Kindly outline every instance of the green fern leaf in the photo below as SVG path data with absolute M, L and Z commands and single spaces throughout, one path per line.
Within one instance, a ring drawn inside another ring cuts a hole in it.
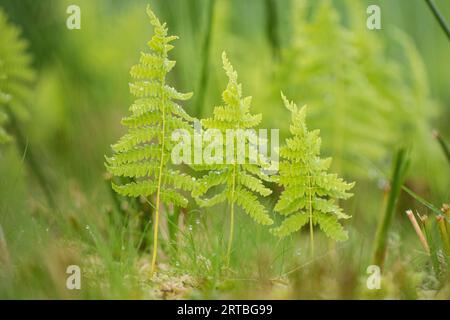
M 237 204 L 258 223 L 267 224 L 274 223 L 268 215 L 267 211 L 253 194 L 255 192 L 263 196 L 269 195 L 272 191 L 264 186 L 261 180 L 263 177 L 268 182 L 268 177 L 260 173 L 262 168 L 260 164 L 236 164 L 230 164 L 222 165 L 220 169 L 211 171 L 197 181 L 197 186 L 193 194 L 199 204 L 205 206 L 205 205 L 218 204 L 218 200 L 224 201 L 228 199 L 230 205 Z M 203 127 L 207 129 L 220 129 L 224 135 L 227 129 L 245 129 L 252 128 L 258 124 L 261 120 L 261 114 L 253 115 L 249 113 L 251 101 L 251 97 L 242 97 L 242 86 L 237 81 L 238 73 L 234 70 L 225 53 L 223 53 L 222 57 L 224 69 L 228 77 L 229 81 L 227 87 L 222 95 L 225 106 L 215 106 L 212 118 L 202 120 Z M 212 188 L 223 184 L 228 191 L 228 197 L 214 197 L 209 200 L 203 200 L 198 198 L 205 194 Z M 227 143 L 236 143 L 237 137 L 233 137 L 233 141 L 227 141 Z M 234 151 L 235 162 L 237 162 L 237 150 Z M 212 170 L 212 167 L 204 166 L 201 169 L 208 169 Z M 246 139 L 246 148 L 249 149 L 249 143 Z
M 130 73 L 133 80 L 129 85 L 130 93 L 137 98 L 129 109 L 132 115 L 122 118 L 122 124 L 129 130 L 112 148 L 114 152 L 113 156 L 106 158 L 105 166 L 112 175 L 128 177 L 135 181 L 124 185 L 113 184 L 113 189 L 118 193 L 125 196 L 134 197 L 144 196 L 148 197 L 155 196 L 156 200 L 155 208 L 153 253 L 151 269 L 153 274 L 155 269 L 158 234 L 159 211 L 162 203 L 183 207 L 188 206 L 188 201 L 181 191 L 192 191 L 196 180 L 180 171 L 169 168 L 172 148 L 171 135 L 175 129 L 187 129 L 192 130 L 191 118 L 175 100 L 188 100 L 193 93 L 181 93 L 166 83 L 166 77 L 175 65 L 175 61 L 168 60 L 168 52 L 174 47 L 170 43 L 178 37 L 168 35 L 166 24 L 162 24 L 148 6 L 147 13 L 154 30 L 154 34 L 148 44 L 150 52 L 141 52 L 139 63 L 131 68 Z
M 115 155 L 106 158 L 106 167 L 110 173 L 116 176 L 123 176 L 138 179 L 144 178 L 151 183 L 139 181 L 121 187 L 115 186 L 115 190 L 122 194 L 135 197 L 143 195 L 149 196 L 169 186 L 191 191 L 195 181 L 190 177 L 178 171 L 169 169 L 170 151 L 170 138 L 173 130 L 182 128 L 191 129 L 193 125 L 187 120 L 192 120 L 174 100 L 185 100 L 190 98 L 191 93 L 183 94 L 166 83 L 166 75 L 175 65 L 175 61 L 168 60 L 168 52 L 173 46 L 168 44 L 178 38 L 167 34 L 167 27 L 159 21 L 152 11 L 148 8 L 147 12 L 154 30 L 154 35 L 149 42 L 150 52 L 141 52 L 139 63 L 131 67 L 130 74 L 134 81 L 130 83 L 130 93 L 138 98 L 130 107 L 131 115 L 122 119 L 122 125 L 128 128 L 128 132 L 112 147 Z M 175 195 L 178 191 L 172 190 L 165 193 L 164 198 L 186 206 L 186 202 L 181 195 Z
M 348 237 L 338 220 L 349 218 L 335 202 L 339 199 L 346 199 L 353 195 L 349 191 L 355 183 L 347 183 L 336 175 L 327 172 L 331 159 L 320 159 L 320 138 L 318 130 L 308 131 L 306 124 L 306 106 L 299 109 L 282 94 L 282 98 L 286 108 L 291 111 L 292 121 L 290 128 L 292 136 L 286 140 L 286 145 L 280 149 L 281 158 L 279 175 L 277 181 L 284 189 L 275 206 L 274 210 L 282 215 L 287 216 L 279 227 L 272 229 L 273 233 L 281 237 L 286 236 L 301 229 L 306 223 L 310 225 L 311 238 L 313 238 L 313 226 L 317 224 L 326 235 L 334 240 L 343 241 Z
M 280 237 L 288 236 L 289 235 L 299 230 L 305 225 L 309 222 L 309 217 L 306 213 L 302 212 L 300 212 L 296 214 L 289 217 L 285 219 L 279 227 L 271 229 L 271 232 L 276 235 Z
M 346 241 L 348 238 L 348 234 L 339 222 L 336 216 L 328 215 L 318 212 L 314 214 L 315 223 L 317 223 L 322 231 L 330 238 L 337 241 Z
M 274 221 L 268 216 L 266 208 L 259 202 L 256 196 L 249 191 L 242 188 L 243 187 L 238 187 L 234 194 L 235 198 L 229 198 L 230 201 L 235 202 L 244 209 L 244 211 L 254 219 L 258 223 L 264 225 L 271 225 Z
M 233 148 L 234 152 L 232 163 L 194 166 L 195 170 L 209 170 L 209 173 L 198 179 L 196 188 L 192 194 L 200 206 L 208 207 L 222 203 L 227 201 L 230 208 L 230 236 L 228 241 L 227 260 L 228 266 L 230 257 L 234 226 L 234 206 L 238 206 L 256 222 L 263 225 L 269 225 L 273 223 L 266 209 L 260 202 L 255 193 L 267 197 L 272 191 L 264 186 L 263 180 L 270 181 L 269 177 L 262 172 L 264 167 L 262 161 L 256 164 L 245 161 L 245 165 L 238 162 L 237 148 Z M 213 117 L 202 120 L 202 126 L 207 129 L 218 129 L 225 137 L 227 130 L 241 130 L 253 128 L 259 124 L 262 118 L 260 114 L 254 115 L 250 114 L 251 97 L 242 97 L 242 87 L 238 80 L 237 72 L 233 68 L 225 53 L 222 54 L 223 67 L 228 78 L 228 84 L 222 95 L 224 105 L 214 107 Z M 245 150 L 253 151 L 250 141 L 255 138 L 250 134 L 244 140 Z M 238 139 L 236 134 L 231 138 L 227 138 L 225 146 L 237 145 Z M 222 189 L 222 192 L 207 199 L 207 195 L 214 188 Z M 246 154 L 244 159 L 248 159 Z

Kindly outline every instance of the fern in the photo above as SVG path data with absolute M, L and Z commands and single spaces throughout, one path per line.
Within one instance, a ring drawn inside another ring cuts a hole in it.
M 270 178 L 262 172 L 263 163 L 238 163 L 237 148 L 233 148 L 233 163 L 221 164 L 212 164 L 205 167 L 210 172 L 197 180 L 197 186 L 192 193 L 200 206 L 207 207 L 213 206 L 227 201 L 230 207 L 230 227 L 227 254 L 227 266 L 229 265 L 234 229 L 234 208 L 236 204 L 256 222 L 263 225 L 269 225 L 273 223 L 265 208 L 259 201 L 257 195 L 268 196 L 272 191 L 264 186 L 263 181 Z M 254 115 L 250 114 L 251 97 L 242 97 L 242 88 L 237 79 L 237 73 L 229 62 L 225 53 L 222 54 L 223 66 L 229 80 L 227 87 L 222 95 L 225 105 L 215 107 L 212 118 L 202 119 L 202 125 L 207 129 L 219 129 L 224 136 L 228 129 L 250 129 L 258 125 L 261 120 L 261 114 Z M 203 198 L 212 187 L 224 187 L 222 191 L 209 198 Z M 233 135 L 231 142 L 227 138 L 226 145 L 237 144 L 238 135 Z M 250 145 L 249 140 L 245 139 L 246 151 Z
M 365 27 L 366 17 L 360 14 L 364 9 L 363 3 L 347 0 L 346 3 L 352 29 L 355 36 L 354 44 L 359 53 L 357 62 L 368 81 L 368 88 L 372 89 L 381 100 L 377 103 L 383 104 L 387 117 L 380 124 L 392 131 L 394 143 L 400 141 L 404 144 L 414 145 L 412 159 L 416 174 L 423 175 L 422 169 L 425 162 L 432 163 L 431 167 L 435 167 L 437 151 L 432 142 L 430 134 L 431 130 L 431 122 L 438 114 L 437 104 L 431 97 L 425 65 L 412 39 L 406 34 L 399 30 L 395 30 L 391 34 L 393 41 L 398 44 L 404 62 L 404 66 L 386 56 L 386 44 L 379 39 L 376 32 L 372 32 Z M 430 174 L 427 169 L 425 175 Z
M 381 167 L 386 164 L 393 146 L 399 141 L 413 140 L 417 137 L 414 133 L 419 123 L 421 128 L 431 114 L 429 98 L 424 91 L 425 79 L 418 73 L 419 79 L 412 79 L 421 88 L 415 88 L 408 84 L 408 80 L 399 63 L 386 55 L 385 43 L 377 33 L 367 29 L 363 5 L 357 1 L 344 1 L 344 6 L 350 18 L 350 25 L 344 25 L 334 2 L 329 0 L 321 0 L 315 5 L 310 18 L 306 1 L 298 0 L 293 11 L 295 22 L 294 37 L 289 47 L 284 51 L 276 72 L 280 84 L 272 95 L 278 97 L 278 88 L 282 87 L 295 100 L 300 100 L 315 107 L 310 112 L 311 124 L 320 128 L 324 139 L 323 150 L 334 156 L 333 167 L 339 172 L 363 177 L 367 176 L 368 168 Z M 419 63 L 408 67 L 413 73 L 418 69 Z M 404 50 L 409 56 L 410 48 L 404 46 Z M 424 115 L 423 110 L 428 110 L 428 115 Z
M 134 80 L 130 85 L 130 92 L 137 98 L 130 108 L 131 115 L 122 119 L 122 123 L 129 131 L 117 143 L 112 146 L 114 153 L 113 157 L 106 157 L 106 166 L 108 171 L 115 176 L 129 177 L 135 181 L 122 185 L 112 184 L 113 189 L 121 195 L 132 197 L 150 197 L 156 194 L 156 206 L 155 210 L 153 252 L 151 270 L 152 275 L 155 269 L 157 249 L 160 207 L 163 202 L 186 208 L 188 201 L 180 191 L 184 190 L 191 191 L 194 185 L 194 179 L 178 170 L 171 169 L 169 162 L 172 148 L 171 133 L 178 128 L 190 129 L 192 119 L 175 100 L 187 100 L 191 97 L 192 93 L 183 94 L 166 84 L 166 76 L 175 65 L 175 61 L 168 60 L 168 52 L 174 48 L 171 42 L 178 37 L 168 35 L 166 24 L 162 24 L 148 6 L 147 13 L 154 28 L 154 35 L 148 43 L 151 52 L 142 52 L 139 63 L 131 68 L 130 74 Z
M 20 37 L 20 30 L 16 27 L 8 22 L 6 14 L 0 8 L 0 144 L 8 142 L 12 138 L 3 127 L 8 122 L 8 113 L 20 119 L 25 118 L 28 114 L 25 106 L 30 96 L 30 90 L 29 85 L 33 80 L 35 76 L 30 66 L 31 58 L 26 52 L 27 43 Z
M 321 159 L 320 154 L 321 139 L 319 135 L 319 130 L 308 131 L 305 120 L 306 114 L 306 106 L 299 109 L 282 94 L 284 106 L 292 112 L 292 122 L 290 129 L 292 136 L 286 140 L 286 145 L 280 148 L 280 160 L 279 175 L 273 178 L 284 188 L 274 210 L 286 218 L 279 227 L 272 229 L 273 234 L 283 237 L 299 230 L 308 223 L 310 227 L 311 249 L 313 253 L 313 226 L 317 224 L 325 234 L 334 240 L 343 241 L 349 237 L 339 222 L 340 219 L 346 219 L 351 218 L 344 213 L 335 200 L 346 199 L 353 195 L 347 191 L 353 187 L 354 183 L 347 183 L 336 175 L 327 172 L 331 162 L 331 158 Z

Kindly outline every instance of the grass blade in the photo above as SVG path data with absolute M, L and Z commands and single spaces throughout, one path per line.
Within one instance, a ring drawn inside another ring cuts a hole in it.
M 438 225 L 439 231 L 441 238 L 442 242 L 442 246 L 447 257 L 450 257 L 450 239 L 447 231 L 446 224 L 444 216 L 441 215 L 436 217 Z
M 378 226 L 376 236 L 375 249 L 373 255 L 373 264 L 383 267 L 387 248 L 388 233 L 389 231 L 399 195 L 409 166 L 409 160 L 406 149 L 402 148 L 396 152 L 393 164 L 392 176 L 390 185 L 391 187 L 387 204 L 383 217 Z
M 438 142 L 446 158 L 450 165 L 450 150 L 446 142 L 439 133 L 438 131 L 434 131 L 433 134 L 434 137 Z
M 437 20 L 443 30 L 447 36 L 447 37 L 450 41 L 450 29 L 441 13 L 440 13 L 438 9 L 435 5 L 432 0 L 425 0 L 433 14 Z
M 429 209 L 438 215 L 440 215 L 442 212 L 437 208 L 433 205 L 424 199 L 405 186 L 404 186 L 401 188 L 405 191 L 416 200 Z

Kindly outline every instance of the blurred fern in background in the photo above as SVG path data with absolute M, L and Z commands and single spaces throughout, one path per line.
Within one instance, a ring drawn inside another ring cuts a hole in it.
M 292 44 L 285 49 L 276 71 L 277 79 L 286 92 L 295 99 L 314 106 L 311 113 L 311 124 L 316 127 L 320 127 L 324 141 L 324 152 L 332 154 L 335 159 L 335 169 L 342 173 L 360 177 L 367 176 L 372 168 L 385 168 L 392 147 L 400 143 L 407 144 L 419 139 L 431 141 L 429 122 L 436 109 L 430 98 L 422 63 L 412 43 L 402 34 L 403 49 L 409 60 L 409 70 L 404 70 L 399 63 L 387 57 L 384 41 L 365 27 L 364 7 L 357 1 L 345 1 L 345 8 L 350 17 L 350 22 L 348 26 L 342 23 L 339 11 L 330 0 L 322 0 L 312 11 L 307 5 L 307 1 L 294 1 L 294 32 Z
M 19 28 L 8 22 L 8 19 L 4 11 L 0 7 L 0 143 L 10 140 L 10 136 L 1 125 L 6 125 L 9 115 L 21 120 L 27 118 L 28 114 L 26 105 L 29 101 L 31 93 L 30 85 L 36 76 L 30 66 L 31 58 L 26 51 L 27 45 L 26 41 L 20 38 L 20 32 Z

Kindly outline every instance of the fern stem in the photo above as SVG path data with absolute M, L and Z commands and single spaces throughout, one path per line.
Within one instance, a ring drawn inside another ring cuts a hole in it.
M 157 189 L 156 202 L 155 214 L 153 238 L 153 247 L 151 269 L 151 275 L 153 275 L 155 271 L 156 267 L 156 263 L 158 244 L 159 221 L 160 209 L 160 196 L 162 177 L 162 173 L 164 162 L 165 137 L 165 110 L 166 102 L 165 95 L 166 94 L 162 93 L 162 124 L 161 153 L 159 169 Z M 161 77 L 161 84 L 163 88 L 165 84 L 164 76 Z
M 230 258 L 231 254 L 232 244 L 234 233 L 234 200 L 235 190 L 236 170 L 236 164 L 234 164 L 233 169 L 233 177 L 232 186 L 231 201 L 230 206 L 231 204 L 230 213 L 230 226 L 228 244 L 226 262 L 226 266 L 228 269 L 230 262 Z
M 153 250 L 152 254 L 151 271 L 151 275 L 153 275 L 155 271 L 157 254 L 158 240 L 158 233 L 159 227 L 158 229 L 159 221 L 159 206 L 160 188 L 158 187 L 157 197 L 156 204 L 155 216 L 154 225 L 154 229 Z
M 153 252 L 152 252 L 151 275 L 153 275 L 155 271 L 157 254 L 158 242 L 159 221 L 160 205 L 160 198 L 161 182 L 163 162 L 164 152 L 164 121 L 164 110 L 163 112 L 163 132 L 162 143 L 161 158 L 159 172 L 157 189 L 156 202 L 155 214 L 154 227 Z
M 312 176 L 308 175 L 308 179 L 309 199 L 309 215 L 310 235 L 310 240 L 311 252 L 311 256 L 314 257 L 314 240 L 313 221 L 312 202 L 312 192 L 311 177 Z
M 232 246 L 232 242 L 234 234 L 234 202 L 231 203 L 230 216 L 230 227 L 228 244 L 227 253 L 227 259 L 226 264 L 227 268 L 229 267 L 230 263 L 231 252 Z

